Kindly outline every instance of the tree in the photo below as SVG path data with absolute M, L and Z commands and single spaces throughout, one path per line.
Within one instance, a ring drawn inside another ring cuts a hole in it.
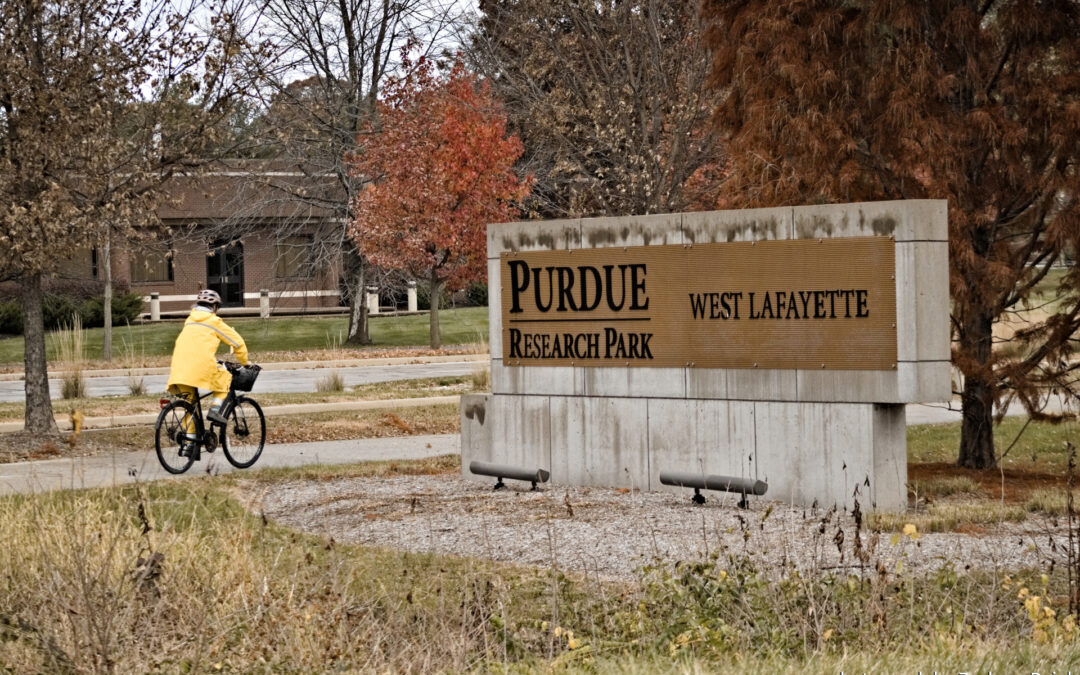
M 469 50 L 471 64 L 490 81 L 497 96 L 504 102 L 513 132 L 521 136 L 525 149 L 520 167 L 538 177 L 527 208 L 544 217 L 659 213 L 684 210 L 692 201 L 712 202 L 713 181 L 697 180 L 698 191 L 687 191 L 687 183 L 707 165 L 723 162 L 716 134 L 706 125 L 713 104 L 704 91 L 709 62 L 701 39 L 700 2 L 680 0 L 634 0 L 627 2 L 520 0 L 480 0 L 481 18 Z
M 1080 325 L 1080 271 L 1071 265 L 1059 282 L 1056 300 L 1027 315 L 1030 322 L 1017 331 L 1008 350 L 995 345 L 994 325 L 1028 308 L 1055 263 L 1080 242 L 1080 4 L 1073 1 L 969 0 L 874 2 L 867 0 L 754 1 L 706 0 L 704 12 L 711 25 L 706 39 L 713 53 L 711 80 L 717 88 L 714 123 L 727 140 L 732 163 L 726 194 L 731 206 L 748 207 L 817 202 L 918 198 L 947 198 L 949 211 L 950 288 L 952 299 L 953 362 L 964 376 L 961 394 L 963 422 L 958 461 L 964 467 L 983 468 L 996 464 L 992 434 L 993 411 L 1015 397 L 1036 417 L 1050 392 L 1076 396 L 1072 335 Z
M 486 274 L 486 224 L 514 219 L 518 213 L 515 204 L 528 194 L 530 179 L 518 179 L 512 166 L 523 150 L 517 137 L 507 135 L 505 117 L 486 83 L 481 82 L 458 62 L 444 79 L 435 77 L 430 60 L 421 58 L 408 75 L 389 85 L 378 107 L 378 132 L 372 134 L 374 123 L 363 129 L 351 160 L 353 173 L 372 182 L 357 196 L 350 233 L 363 253 L 378 266 L 400 268 L 430 283 L 430 347 L 441 347 L 438 313 L 442 287 L 455 291 Z
M 260 82 L 255 91 L 266 113 L 254 124 L 263 144 L 261 156 L 272 156 L 287 170 L 304 174 L 309 181 L 267 181 L 253 174 L 252 180 L 262 181 L 276 200 L 285 200 L 331 213 L 339 228 L 325 233 L 322 259 L 311 261 L 318 266 L 343 263 L 343 281 L 350 303 L 347 343 L 370 344 L 364 293 L 370 272 L 349 234 L 350 207 L 363 187 L 365 179 L 352 173 L 344 158 L 355 149 L 357 135 L 371 119 L 382 84 L 396 66 L 394 55 L 411 39 L 428 55 L 439 53 L 453 37 L 463 18 L 454 0 L 266 0 L 260 11 L 257 24 L 265 37 L 251 56 L 259 64 Z M 309 226 L 300 219 L 282 224 L 277 236 L 285 237 Z M 317 190 L 309 189 L 312 184 L 322 186 Z
M 19 280 L 23 310 L 25 347 L 26 430 L 41 434 L 55 431 L 48 386 L 42 307 L 42 282 L 58 265 L 58 252 L 96 244 L 104 228 L 134 235 L 133 225 L 153 217 L 162 184 L 174 172 L 198 166 L 201 146 L 212 136 L 209 120 L 220 111 L 236 83 L 228 77 L 230 58 L 238 36 L 227 14 L 216 8 L 215 36 L 197 35 L 190 22 L 195 5 L 178 10 L 164 3 L 145 7 L 136 0 L 14 0 L 0 4 L 0 276 Z M 201 113 L 181 124 L 171 123 L 175 102 L 196 102 Z

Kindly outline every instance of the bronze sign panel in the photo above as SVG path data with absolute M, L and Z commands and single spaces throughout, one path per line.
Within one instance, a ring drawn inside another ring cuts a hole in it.
M 894 241 L 885 237 L 813 239 L 502 253 L 500 260 L 503 358 L 505 366 L 551 365 L 793 369 L 890 370 L 896 367 L 897 345 Z

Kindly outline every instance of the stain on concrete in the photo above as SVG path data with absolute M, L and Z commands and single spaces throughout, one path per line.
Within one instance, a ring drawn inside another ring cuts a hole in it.
M 557 247 L 557 239 L 549 233 L 539 233 L 536 239 L 536 244 L 538 244 L 540 248 L 553 249 Z
M 608 245 L 616 243 L 617 237 L 611 228 L 600 228 L 596 229 L 591 229 L 588 234 L 588 242 L 593 247 L 604 245 Z
M 486 411 L 486 406 L 483 402 L 466 405 L 464 411 L 466 418 L 471 420 L 475 419 L 482 427 L 485 421 Z
M 806 219 L 801 219 L 797 225 L 796 232 L 798 238 L 828 237 L 833 236 L 834 232 L 846 228 L 847 222 L 846 214 L 842 220 L 839 228 L 837 228 L 832 219 L 824 216 L 814 215 Z
M 898 225 L 896 219 L 891 216 L 883 216 L 872 219 L 871 223 L 871 227 L 875 235 L 882 236 L 886 236 L 894 234 Z

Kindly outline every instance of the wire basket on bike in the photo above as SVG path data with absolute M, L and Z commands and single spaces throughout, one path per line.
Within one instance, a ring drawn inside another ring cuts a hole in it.
M 250 392 L 261 369 L 259 365 L 253 364 L 246 366 L 242 366 L 234 364 L 227 364 L 226 367 L 233 375 L 231 386 L 233 390 L 243 392 Z

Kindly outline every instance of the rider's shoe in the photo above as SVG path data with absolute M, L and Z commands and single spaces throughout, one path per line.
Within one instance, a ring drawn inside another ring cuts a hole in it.
M 197 436 L 193 434 L 182 434 L 179 439 L 181 444 L 179 454 L 184 457 L 190 456 L 197 446 L 198 442 Z
M 207 419 L 214 423 L 223 425 L 227 424 L 227 420 L 222 413 L 219 407 L 216 406 L 209 409 L 206 415 Z

